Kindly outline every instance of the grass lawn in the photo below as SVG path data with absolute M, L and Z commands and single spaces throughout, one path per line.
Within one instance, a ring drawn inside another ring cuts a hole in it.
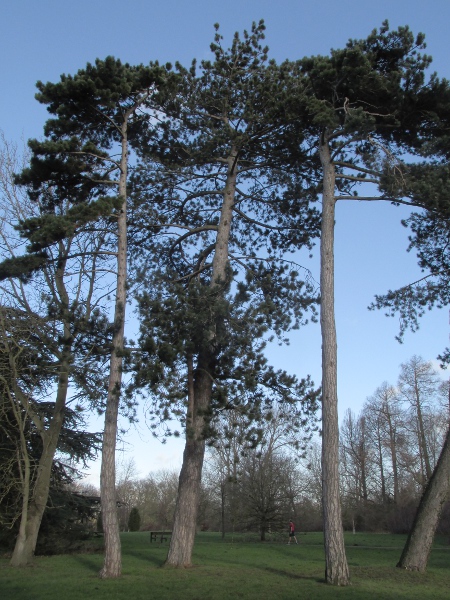
M 285 537 L 275 536 L 264 544 L 249 536 L 229 535 L 224 542 L 216 533 L 202 533 L 197 536 L 192 569 L 177 570 L 161 568 L 167 552 L 167 543 L 149 543 L 149 533 L 124 533 L 122 537 L 123 563 L 123 576 L 118 580 L 100 580 L 97 575 L 102 565 L 102 554 L 83 554 L 47 557 L 37 557 L 33 567 L 17 570 L 8 566 L 8 560 L 0 559 L 0 599 L 5 600 L 162 600 L 223 600 L 232 598 L 288 600 L 295 598 L 316 600 L 342 598 L 353 600 L 381 599 L 434 600 L 450 598 L 450 546 L 447 539 L 436 539 L 427 574 L 409 573 L 394 568 L 406 536 L 378 534 L 346 534 L 347 555 L 353 584 L 346 588 L 335 588 L 324 584 L 324 555 L 321 533 L 310 533 L 298 536 L 299 545 L 286 545 Z

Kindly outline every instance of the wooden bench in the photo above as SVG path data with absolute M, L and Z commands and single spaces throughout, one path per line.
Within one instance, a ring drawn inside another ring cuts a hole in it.
M 172 535 L 172 531 L 150 531 L 150 542 L 156 541 L 159 539 L 160 543 L 164 542 L 162 541 L 167 541 L 168 537 Z

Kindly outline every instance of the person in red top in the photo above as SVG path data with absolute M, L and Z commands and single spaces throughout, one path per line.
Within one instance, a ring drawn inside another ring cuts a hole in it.
M 291 540 L 295 540 L 295 543 L 298 544 L 297 537 L 296 539 L 295 532 L 295 526 L 292 520 L 289 523 L 289 538 L 288 545 L 290 545 L 291 541 Z

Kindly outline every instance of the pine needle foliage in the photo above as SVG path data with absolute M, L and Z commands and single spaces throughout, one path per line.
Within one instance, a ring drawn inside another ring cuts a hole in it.
M 141 324 L 140 353 L 135 354 L 133 369 L 136 373 L 133 389 L 142 388 L 154 398 L 153 408 L 155 423 L 173 416 L 185 422 L 189 357 L 195 364 L 205 348 L 210 348 L 212 358 L 210 375 L 214 382 L 214 399 L 206 412 L 211 415 L 245 398 L 248 406 L 261 401 L 263 388 L 270 390 L 264 402 L 273 394 L 287 401 L 302 398 L 316 404 L 309 379 L 300 381 L 269 368 L 263 350 L 273 333 L 285 342 L 285 332 L 307 322 L 309 312 L 314 320 L 318 296 L 315 283 L 308 270 L 285 258 L 285 253 L 302 247 L 311 248 L 318 233 L 319 220 L 314 206 L 315 194 L 309 168 L 302 177 L 298 166 L 308 159 L 299 141 L 303 135 L 298 122 L 287 114 L 288 99 L 292 102 L 302 91 L 286 72 L 268 59 L 268 47 L 263 45 L 265 25 L 253 23 L 252 31 L 234 35 L 230 48 L 224 48 L 218 25 L 211 49 L 214 59 L 202 61 L 199 68 L 194 60 L 189 70 L 177 63 L 180 84 L 172 104 L 167 102 L 165 117 L 154 137 L 141 151 L 141 160 L 134 179 L 130 225 L 132 260 L 135 268 Z M 232 222 L 227 240 L 226 266 L 217 280 L 213 264 L 218 251 L 218 237 L 226 190 L 230 177 L 235 177 Z M 214 435 L 207 426 L 205 436 Z

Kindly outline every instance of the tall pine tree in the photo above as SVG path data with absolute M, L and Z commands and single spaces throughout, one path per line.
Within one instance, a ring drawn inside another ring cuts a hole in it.
M 57 212 L 54 218 L 50 213 L 40 220 L 25 223 L 22 228 L 32 242 L 31 251 L 38 252 L 79 231 L 87 223 L 96 221 L 102 216 L 115 222 L 116 247 L 107 249 L 117 258 L 116 275 L 116 291 L 110 359 L 110 373 L 106 405 L 102 457 L 101 482 L 102 509 L 105 538 L 105 559 L 101 577 L 118 577 L 121 572 L 121 558 L 115 494 L 115 451 L 117 431 L 117 420 L 121 389 L 127 280 L 127 188 L 130 152 L 139 143 L 142 132 L 148 128 L 154 116 L 155 100 L 162 85 L 167 79 L 168 71 L 156 64 L 131 66 L 111 57 L 87 65 L 74 76 L 63 75 L 58 83 L 38 83 L 37 100 L 48 106 L 48 111 L 56 117 L 46 122 L 44 142 L 30 140 L 32 155 L 30 168 L 22 173 L 18 181 L 28 185 L 30 197 L 40 201 L 48 213 Z M 68 202 L 70 206 L 63 220 L 57 209 Z
M 142 326 L 141 347 L 143 356 L 136 365 L 138 372 L 137 385 L 149 384 L 155 396 L 161 398 L 160 413 L 167 419 L 177 397 L 181 408 L 187 396 L 186 437 L 173 532 L 166 564 L 181 567 L 191 564 L 205 443 L 211 435 L 211 419 L 215 412 L 231 406 L 236 398 L 248 398 L 250 408 L 262 397 L 261 386 L 271 389 L 271 394 L 288 402 L 299 401 L 306 412 L 313 407 L 316 396 L 308 379 L 300 382 L 268 367 L 262 352 L 270 330 L 281 336 L 292 326 L 299 326 L 317 298 L 314 284 L 307 271 L 284 259 L 284 253 L 303 246 L 310 247 L 319 230 L 316 210 L 308 206 L 309 179 L 297 175 L 307 156 L 298 144 L 303 130 L 296 120 L 287 118 L 285 104 L 297 94 L 296 81 L 286 77 L 285 71 L 268 62 L 268 49 L 262 46 L 265 26 L 261 21 L 241 37 L 236 33 L 230 48 L 224 50 L 218 30 L 212 47 L 213 60 L 201 62 L 199 75 L 194 62 L 190 70 L 176 65 L 183 81 L 160 129 L 157 143 L 150 140 L 144 153 L 133 199 L 133 254 L 142 292 L 139 297 Z M 146 285 L 150 274 L 154 286 L 150 291 Z M 303 202 L 298 202 L 298 188 L 302 189 Z
M 401 183 L 408 170 L 405 165 L 405 152 L 420 153 L 432 137 L 439 121 L 442 84 L 434 76 L 426 83 L 424 73 L 431 59 L 417 51 L 425 47 L 422 33 L 415 38 L 407 26 L 391 32 L 386 21 L 379 31 L 375 30 L 364 40 L 350 40 L 344 49 L 332 51 L 329 57 L 319 56 L 304 59 L 292 65 L 292 75 L 298 78 L 305 91 L 304 98 L 297 106 L 299 117 L 309 135 L 309 144 L 322 169 L 321 282 L 322 382 L 322 453 L 324 532 L 326 559 L 326 581 L 336 585 L 348 585 L 349 575 L 344 546 L 339 493 L 338 449 L 337 348 L 334 309 L 334 231 L 336 202 L 344 200 L 385 200 L 398 204 L 412 204 L 412 199 L 404 197 Z M 358 195 L 357 185 L 375 185 L 373 194 L 364 187 L 363 196 Z

